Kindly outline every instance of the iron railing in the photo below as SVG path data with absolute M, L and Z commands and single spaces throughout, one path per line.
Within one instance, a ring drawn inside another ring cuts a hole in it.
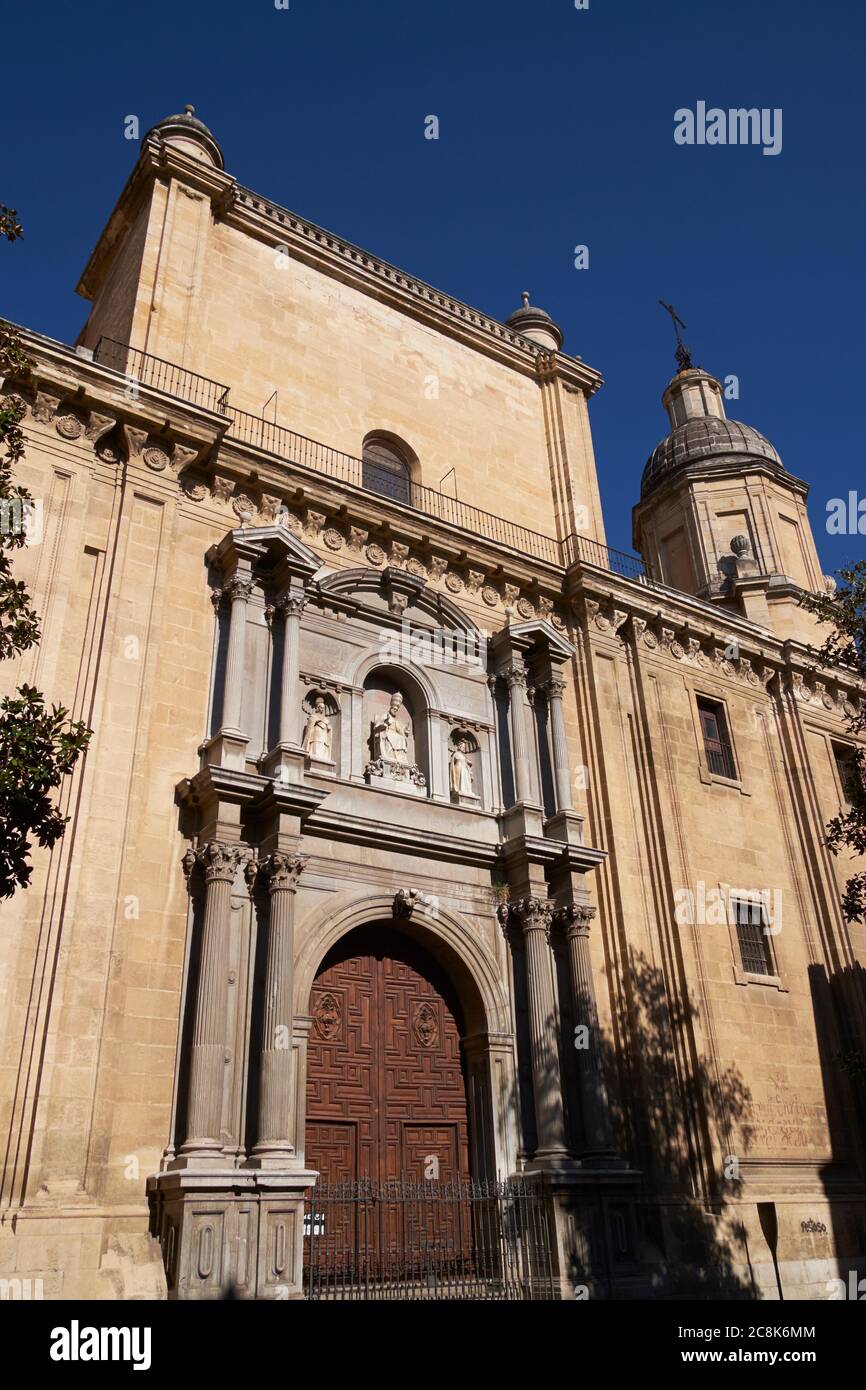
M 581 560 L 630 579 L 652 584 L 639 556 L 613 549 L 573 532 L 562 542 L 432 488 L 399 477 L 373 463 L 331 447 L 251 413 L 229 407 L 229 387 L 103 335 L 94 352 L 94 360 L 126 376 L 133 390 L 136 382 L 231 417 L 227 436 L 267 452 L 282 461 L 299 465 L 336 481 L 344 482 L 474 535 L 564 569 Z
M 232 410 L 233 419 L 228 436 L 330 477 L 384 496 L 429 518 L 435 518 L 478 536 L 558 566 L 562 564 L 561 547 L 556 539 L 521 526 L 436 490 L 408 480 L 399 493 L 393 486 L 393 476 L 389 475 L 387 488 L 377 475 L 385 471 L 365 461 L 244 411 Z
M 305 1204 L 304 1287 L 307 1299 L 368 1301 L 545 1300 L 557 1298 L 553 1269 L 552 1234 L 545 1192 L 540 1180 L 515 1178 L 500 1182 L 463 1179 L 451 1183 L 419 1181 L 409 1178 L 379 1182 L 367 1178 L 339 1183 L 319 1182 Z
M 582 535 L 571 533 L 562 544 L 563 556 L 562 562 L 566 568 L 577 562 L 587 563 L 616 573 L 626 578 L 646 583 L 652 582 L 646 574 L 642 560 L 639 556 L 613 549 Z
M 150 354 L 103 336 L 95 347 L 93 360 L 124 375 L 127 379 L 129 389 L 133 390 L 138 385 L 162 391 L 179 399 L 215 412 L 226 414 L 228 410 L 229 387 Z

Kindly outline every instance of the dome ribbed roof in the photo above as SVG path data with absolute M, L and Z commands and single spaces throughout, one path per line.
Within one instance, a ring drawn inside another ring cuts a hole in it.
M 672 430 L 654 449 L 644 468 L 641 484 L 641 498 L 683 469 L 695 463 L 727 465 L 733 460 L 759 459 L 779 469 L 783 468 L 781 458 L 773 445 L 755 428 L 739 422 L 707 415 L 689 419 Z
M 223 152 L 217 140 L 209 129 L 194 113 L 195 108 L 188 104 L 182 113 L 176 113 L 165 118 L 152 127 L 144 137 L 154 134 L 164 137 L 174 134 L 195 140 L 206 150 L 216 167 L 224 169 Z

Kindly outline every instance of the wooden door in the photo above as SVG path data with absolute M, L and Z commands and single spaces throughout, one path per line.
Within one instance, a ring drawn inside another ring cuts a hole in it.
M 379 1181 L 406 1175 L 417 1181 L 429 1177 L 446 1182 L 469 1173 L 467 1100 L 460 1038 L 463 1026 L 458 1000 L 447 976 L 429 954 L 395 930 L 384 926 L 353 931 L 326 957 L 313 988 L 310 1009 L 314 1021 L 309 1041 L 305 1162 L 330 1183 L 367 1176 Z

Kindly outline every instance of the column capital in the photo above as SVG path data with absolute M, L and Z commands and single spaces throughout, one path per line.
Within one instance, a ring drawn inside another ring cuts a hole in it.
M 285 617 L 301 617 L 308 600 L 308 595 L 294 591 L 289 591 L 282 594 L 276 599 L 274 607 Z
M 207 844 L 196 849 L 188 849 L 182 858 L 182 868 L 188 884 L 195 869 L 199 868 L 203 871 L 205 883 L 220 881 L 233 883 L 238 870 L 249 859 L 251 852 L 245 845 L 210 840 Z
M 555 923 L 563 928 L 567 939 L 580 935 L 588 935 L 591 924 L 597 913 L 597 909 L 593 906 L 582 904 L 567 904 L 556 909 L 554 916 Z
M 510 691 L 516 688 L 525 688 L 527 684 L 527 674 L 525 666 L 522 661 L 515 661 L 501 673 L 504 678 Z
M 510 922 L 518 924 L 525 933 L 538 930 L 549 934 L 555 904 L 541 898 L 527 897 L 512 901 L 499 907 L 498 914 L 501 923 L 505 926 Z
M 228 577 L 223 587 L 223 592 L 229 597 L 230 601 L 240 600 L 246 602 L 250 597 L 253 586 L 253 580 L 251 576 L 240 572 L 236 572 Z
M 544 688 L 551 699 L 562 699 L 566 686 L 566 682 L 562 676 L 558 674 L 552 674 L 544 684 Z
M 267 881 L 270 895 L 280 892 L 296 892 L 299 879 L 309 859 L 309 856 L 278 851 L 274 851 L 258 864 L 258 870 Z

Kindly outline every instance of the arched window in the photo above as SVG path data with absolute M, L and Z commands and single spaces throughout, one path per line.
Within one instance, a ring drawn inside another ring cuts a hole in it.
M 410 470 L 408 461 L 399 446 L 388 438 L 375 434 L 367 437 L 363 446 L 363 463 L 362 478 L 363 486 L 369 490 L 401 502 L 410 502 Z

